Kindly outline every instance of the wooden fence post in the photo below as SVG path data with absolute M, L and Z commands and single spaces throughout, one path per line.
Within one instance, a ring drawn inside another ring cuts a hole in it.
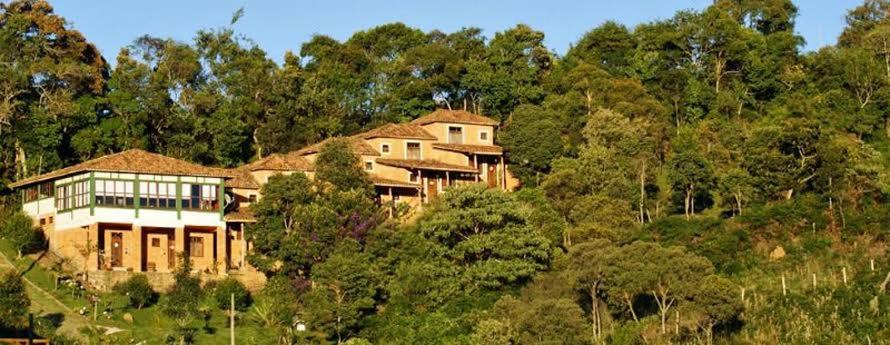
M 785 275 L 783 272 L 781 279 L 782 286 L 782 290 L 783 296 L 785 296 L 787 295 L 786 288 L 786 284 Z
M 234 294 L 233 292 L 230 296 L 230 343 L 231 345 L 235 345 L 235 309 Z

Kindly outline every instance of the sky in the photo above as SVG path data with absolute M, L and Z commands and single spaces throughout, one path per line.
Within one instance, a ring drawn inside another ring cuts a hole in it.
M 438 29 L 448 33 L 470 26 L 482 28 L 485 36 L 491 38 L 495 33 L 523 23 L 545 33 L 547 47 L 561 55 L 587 31 L 608 20 L 613 20 L 631 27 L 644 22 L 669 18 L 680 9 L 702 9 L 713 0 L 502 0 L 399 1 L 395 0 L 340 0 L 318 1 L 296 0 L 153 0 L 149 1 L 109 0 L 50 0 L 57 13 L 66 18 L 74 28 L 81 31 L 89 40 L 97 45 L 109 62 L 113 63 L 119 50 L 143 34 L 190 42 L 198 30 L 217 28 L 228 25 L 233 13 L 243 6 L 245 13 L 235 26 L 236 31 L 252 39 L 280 64 L 286 51 L 298 52 L 302 43 L 307 41 L 315 34 L 325 34 L 342 41 L 350 37 L 352 33 L 386 23 L 399 21 L 426 31 Z M 806 40 L 805 50 L 815 50 L 822 46 L 833 44 L 845 25 L 844 16 L 848 10 L 860 4 L 864 0 L 798 0 L 799 13 L 796 29 Z

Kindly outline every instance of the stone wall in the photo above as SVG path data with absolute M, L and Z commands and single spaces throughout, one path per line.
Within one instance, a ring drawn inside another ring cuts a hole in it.
M 250 291 L 255 292 L 259 290 L 264 286 L 266 281 L 265 277 L 262 273 L 255 271 L 246 271 L 242 272 L 233 272 L 226 275 L 211 274 L 198 272 L 193 274 L 200 278 L 203 283 L 224 279 L 228 276 L 236 279 L 244 284 Z M 122 271 L 94 271 L 89 273 L 89 285 L 98 290 L 106 292 L 110 291 L 115 284 L 126 280 L 133 275 L 138 273 Z M 139 272 L 147 277 L 150 284 L 158 291 L 165 291 L 171 287 L 174 281 L 174 273 L 168 272 Z

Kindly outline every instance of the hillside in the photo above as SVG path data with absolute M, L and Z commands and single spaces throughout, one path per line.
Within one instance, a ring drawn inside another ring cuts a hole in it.
M 805 53 L 795 27 L 797 8 L 791 0 L 719 0 L 701 11 L 684 11 L 631 28 L 610 21 L 590 29 L 561 57 L 544 45 L 545 33 L 523 24 L 487 35 L 475 28 L 427 32 L 396 22 L 357 32 L 343 42 L 321 34 L 298 46 L 278 66 L 260 47 L 236 31 L 237 13 L 229 26 L 199 31 L 190 43 L 145 35 L 114 57 L 104 56 L 43 0 L 18 0 L 0 5 L 0 200 L 6 211 L 17 208 L 21 196 L 5 186 L 13 181 L 134 147 L 209 166 L 230 167 L 390 123 L 407 122 L 438 108 L 462 109 L 496 119 L 501 124 L 495 140 L 508 154 L 510 171 L 522 181 L 522 189 L 512 194 L 473 186 L 451 188 L 413 219 L 386 219 L 356 156 L 335 144 L 323 149 L 322 172 L 312 182 L 300 174 L 272 177 L 252 211 L 258 216 L 248 238 L 256 244 L 249 263 L 270 277 L 261 302 L 248 308 L 250 326 L 270 332 L 251 341 L 262 342 L 272 334 L 282 343 L 421 344 L 890 344 L 890 267 L 886 242 L 890 213 L 890 0 L 868 0 L 846 13 L 847 24 L 836 45 Z M 171 332 L 177 336 L 201 330 L 197 316 Z M 16 232 L 5 225 L 3 238 Z

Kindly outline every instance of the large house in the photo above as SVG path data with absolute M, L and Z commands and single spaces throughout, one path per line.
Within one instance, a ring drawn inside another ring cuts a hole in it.
M 212 274 L 238 273 L 251 270 L 245 259 L 250 245 L 243 234 L 254 220 L 249 209 L 250 204 L 261 198 L 261 187 L 274 174 L 304 173 L 312 179 L 314 162 L 325 141 L 287 154 L 274 154 L 234 169 L 211 168 L 140 150 L 130 150 L 98 158 L 52 172 L 18 181 L 10 186 L 21 190 L 24 210 L 45 232 L 52 252 L 81 264 L 89 272 L 150 272 L 169 273 L 179 265 L 179 255 L 187 254 L 194 269 Z M 449 185 L 483 183 L 493 188 L 512 189 L 518 184 L 509 174 L 501 147 L 494 144 L 498 123 L 492 119 L 467 112 L 439 109 L 410 123 L 390 124 L 346 138 L 371 178 L 381 203 L 392 209 L 402 202 L 416 209 L 435 198 Z

